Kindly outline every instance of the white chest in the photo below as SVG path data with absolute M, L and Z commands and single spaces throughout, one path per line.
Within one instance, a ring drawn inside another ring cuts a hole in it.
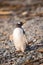
M 13 38 L 14 44 L 17 50 L 19 50 L 24 51 L 25 47 L 25 41 L 23 31 L 21 28 L 16 28 L 13 32 Z

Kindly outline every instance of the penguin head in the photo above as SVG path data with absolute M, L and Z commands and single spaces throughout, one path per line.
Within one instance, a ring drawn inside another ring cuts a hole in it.
M 22 28 L 20 27 L 24 24 L 22 22 L 18 22 L 16 25 L 16 26 Z

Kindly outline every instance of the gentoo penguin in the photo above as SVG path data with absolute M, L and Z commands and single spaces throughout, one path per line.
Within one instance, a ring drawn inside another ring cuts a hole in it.
M 13 34 L 13 39 L 15 47 L 17 51 L 22 51 L 23 53 L 26 48 L 27 41 L 24 30 L 23 30 L 22 26 L 22 22 L 18 22 L 20 23 L 17 23 L 17 27 L 14 29 Z

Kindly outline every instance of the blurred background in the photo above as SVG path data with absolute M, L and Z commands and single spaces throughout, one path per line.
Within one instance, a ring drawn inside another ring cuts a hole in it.
M 43 65 L 43 0 L 0 0 L 0 65 Z M 20 52 L 21 53 L 16 52 L 15 49 L 12 39 L 13 39 L 12 36 L 13 31 L 15 28 L 17 22 L 23 22 L 23 26 L 22 26 L 26 33 L 26 36 L 29 44 L 28 45 L 30 46 L 27 46 L 26 51 L 24 53 Z

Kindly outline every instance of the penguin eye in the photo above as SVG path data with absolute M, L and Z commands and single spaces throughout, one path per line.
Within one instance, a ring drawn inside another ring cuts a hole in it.
M 22 22 L 18 22 L 18 25 L 22 26 L 24 24 Z

